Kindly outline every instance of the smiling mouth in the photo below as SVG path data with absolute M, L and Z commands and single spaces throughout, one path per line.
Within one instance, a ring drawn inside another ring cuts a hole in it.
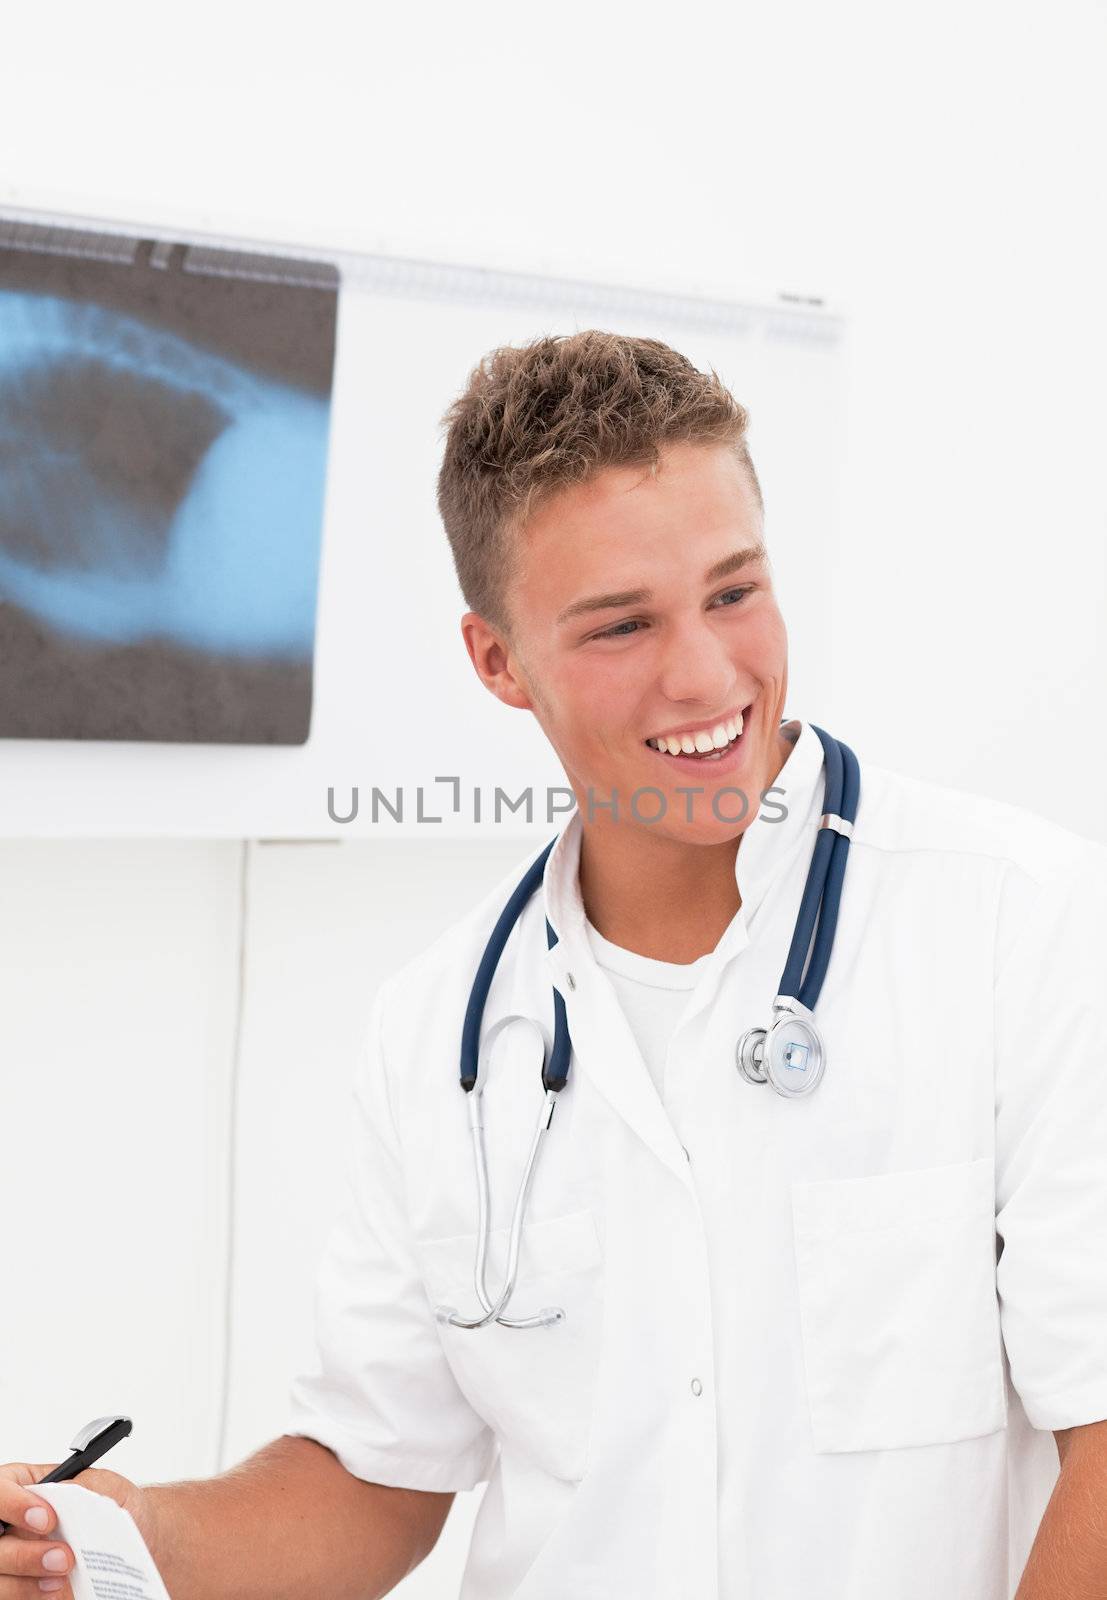
M 672 759 L 709 763 L 721 759 L 736 748 L 744 734 L 747 716 L 752 707 L 752 703 L 733 716 L 722 719 L 710 729 L 701 729 L 696 733 L 679 734 L 645 740 L 646 745 L 651 749 Z M 712 741 L 709 749 L 696 748 L 708 739 Z

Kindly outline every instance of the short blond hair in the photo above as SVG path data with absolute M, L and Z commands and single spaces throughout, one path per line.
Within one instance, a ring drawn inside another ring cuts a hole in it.
M 664 342 L 590 329 L 567 335 L 543 336 L 522 347 L 503 345 L 484 356 L 443 418 L 447 441 L 437 483 L 437 502 L 452 552 L 459 583 L 468 607 L 505 635 L 510 630 L 505 597 L 514 566 L 514 537 L 534 511 L 558 491 L 585 481 L 607 467 L 640 464 L 656 470 L 662 445 L 678 442 L 731 445 L 750 477 L 760 506 L 764 502 L 745 438 L 749 416 L 714 372 L 704 373 Z

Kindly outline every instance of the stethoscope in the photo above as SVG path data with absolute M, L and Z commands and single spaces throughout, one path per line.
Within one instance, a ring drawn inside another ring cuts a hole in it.
M 825 761 L 823 812 L 788 956 L 768 1028 L 749 1028 L 738 1039 L 735 1062 L 742 1077 L 752 1084 L 768 1083 L 781 1096 L 798 1099 L 813 1092 L 825 1074 L 826 1050 L 813 1016 L 832 952 L 848 852 L 860 795 L 859 764 L 851 749 L 811 723 L 823 746 Z M 475 1329 L 494 1321 L 511 1328 L 547 1327 L 564 1319 L 564 1309 L 550 1306 L 530 1317 L 511 1319 L 502 1315 L 514 1293 L 525 1208 L 539 1151 L 551 1124 L 557 1097 L 568 1081 L 572 1048 L 563 996 L 554 988 L 554 1037 L 551 1049 L 537 1020 L 518 1015 L 503 1017 L 486 1033 L 486 1049 L 501 1028 L 519 1019 L 533 1025 L 542 1037 L 544 1098 L 513 1211 L 504 1284 L 494 1303 L 485 1284 L 490 1222 L 488 1170 L 481 1114 L 480 1029 L 487 996 L 506 941 L 543 877 L 547 857 L 558 839 L 556 835 L 531 865 L 500 913 L 478 967 L 463 1021 L 460 1058 L 460 1084 L 466 1095 L 478 1190 L 478 1240 L 474 1270 L 475 1291 L 485 1314 L 469 1320 L 449 1306 L 436 1306 L 437 1320 L 458 1328 Z M 547 947 L 557 944 L 557 935 L 546 918 Z

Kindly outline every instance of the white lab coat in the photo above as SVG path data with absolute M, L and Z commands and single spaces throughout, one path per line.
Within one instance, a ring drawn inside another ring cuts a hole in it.
M 577 881 L 580 816 L 567 824 L 499 965 L 484 1024 L 516 1011 L 552 1027 L 552 984 L 564 996 L 574 1047 L 572 1070 L 537 1167 L 511 1316 L 561 1305 L 567 1318 L 548 1330 L 458 1329 L 435 1323 L 436 1303 L 474 1315 L 475 1180 L 457 1056 L 465 1001 L 493 921 L 536 850 L 472 911 L 378 991 L 358 1080 L 349 1198 L 319 1270 L 319 1367 L 294 1379 L 288 1431 L 317 1438 L 363 1479 L 435 1491 L 487 1480 L 463 1585 L 462 1600 L 889 1600 L 1009 1600 L 1058 1469 L 1051 1429 L 1107 1418 L 1107 1060 L 1101 1023 L 1107 906 L 1107 850 L 1023 810 L 861 764 L 862 794 L 831 963 L 816 1014 L 829 1052 L 825 1079 L 798 1102 L 744 1082 L 734 1066 L 736 1036 L 768 1017 L 788 950 L 822 807 L 822 747 L 806 722 L 780 776 L 788 817 L 753 822 L 736 856 L 742 909 L 711 956 L 670 1047 L 663 1107 L 610 985 L 588 948 Z M 541 1097 L 535 1032 L 520 1022 L 501 1033 L 492 1050 L 484 1105 L 495 1226 L 489 1286 L 498 1288 L 510 1213 Z M 560 937 L 547 952 L 545 915 Z

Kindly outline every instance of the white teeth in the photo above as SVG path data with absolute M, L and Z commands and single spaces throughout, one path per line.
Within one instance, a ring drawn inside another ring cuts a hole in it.
M 741 712 L 734 717 L 727 719 L 708 730 L 702 730 L 694 734 L 686 733 L 656 737 L 645 741 L 652 747 L 663 753 L 674 755 L 698 753 L 704 755 L 723 750 L 743 732 L 744 718 Z

